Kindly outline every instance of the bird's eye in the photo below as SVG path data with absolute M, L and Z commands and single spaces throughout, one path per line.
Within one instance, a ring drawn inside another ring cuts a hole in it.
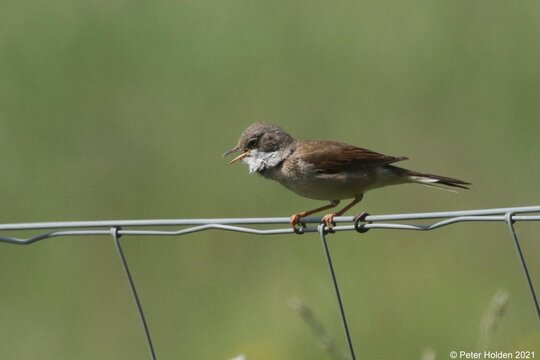
M 259 138 L 253 138 L 248 141 L 246 146 L 251 149 L 255 147 L 257 145 L 258 139 Z

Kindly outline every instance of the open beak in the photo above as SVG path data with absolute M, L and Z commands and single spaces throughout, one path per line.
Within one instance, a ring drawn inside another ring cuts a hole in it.
M 232 164 L 244 158 L 249 155 L 249 150 L 244 151 L 244 152 L 237 156 L 228 163 L 231 164 Z M 230 154 L 234 152 L 240 151 L 240 148 L 237 146 L 224 153 L 223 156 L 229 155 Z

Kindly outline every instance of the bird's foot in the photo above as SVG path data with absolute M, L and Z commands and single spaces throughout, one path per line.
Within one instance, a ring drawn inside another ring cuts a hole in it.
M 290 223 L 292 227 L 294 232 L 298 234 L 304 234 L 305 224 L 300 222 L 300 219 L 305 216 L 306 216 L 306 212 L 299 212 L 301 213 L 296 213 L 292 215 L 290 219 Z
M 333 227 L 337 225 L 336 224 L 334 221 L 334 217 L 339 215 L 335 212 L 327 214 L 326 215 L 322 217 L 322 222 L 326 227 L 328 231 L 332 232 Z

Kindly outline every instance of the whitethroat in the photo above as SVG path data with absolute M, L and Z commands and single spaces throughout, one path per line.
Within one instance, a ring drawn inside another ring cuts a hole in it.
M 330 201 L 330 204 L 311 210 L 296 213 L 291 216 L 290 222 L 296 232 L 300 218 L 335 207 L 344 199 L 353 199 L 351 203 L 338 211 L 327 214 L 321 220 L 330 230 L 334 224 L 333 218 L 341 215 L 361 201 L 366 191 L 390 185 L 413 183 L 447 189 L 443 186 L 455 187 L 467 189 L 469 183 L 458 179 L 408 170 L 390 164 L 409 158 L 385 155 L 366 149 L 334 141 L 307 141 L 294 138 L 278 126 L 265 123 L 254 123 L 244 130 L 239 139 L 237 145 L 222 156 L 235 152 L 241 152 L 229 164 L 242 160 L 248 166 L 250 174 L 256 172 L 267 178 L 277 181 L 285 187 L 302 196 L 313 199 Z

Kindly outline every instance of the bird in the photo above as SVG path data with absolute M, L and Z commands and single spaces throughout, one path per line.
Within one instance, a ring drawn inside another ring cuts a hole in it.
M 467 189 L 471 183 L 454 178 L 413 171 L 392 164 L 409 159 L 403 156 L 390 156 L 367 149 L 335 141 L 316 141 L 296 139 L 279 126 L 264 122 L 256 122 L 247 127 L 240 136 L 235 146 L 223 154 L 241 153 L 228 163 L 232 164 L 242 160 L 247 165 L 250 173 L 257 173 L 268 179 L 274 180 L 293 192 L 306 198 L 329 201 L 329 204 L 310 210 L 294 213 L 290 218 L 290 223 L 296 233 L 302 217 L 337 207 L 341 200 L 352 199 L 352 201 L 340 210 L 322 216 L 321 222 L 329 229 L 335 226 L 334 217 L 342 215 L 362 200 L 365 192 L 391 185 L 414 183 L 440 188 L 454 192 L 451 188 Z

